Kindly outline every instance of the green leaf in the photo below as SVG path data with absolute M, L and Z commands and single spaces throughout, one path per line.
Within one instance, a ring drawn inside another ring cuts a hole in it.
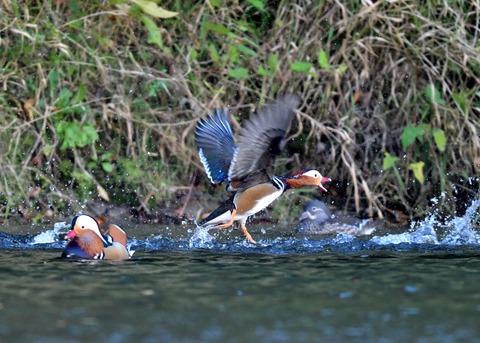
M 438 149 L 442 152 L 446 151 L 445 150 L 446 144 L 446 137 L 444 131 L 441 129 L 434 129 L 432 132 L 434 139 L 436 145 Z
M 442 99 L 440 91 L 436 88 L 434 84 L 430 84 L 426 86 L 425 93 L 426 96 L 431 102 L 441 106 L 444 105 L 445 105 L 445 101 Z
M 467 98 L 465 94 L 463 93 L 453 93 L 452 96 L 454 100 L 457 105 L 461 110 L 464 113 L 466 113 L 467 109 Z
M 236 23 L 238 30 L 244 32 L 250 32 L 254 33 L 255 32 L 248 21 L 244 20 L 237 20 Z M 242 37 L 242 41 L 243 41 L 250 44 L 256 45 L 255 42 L 249 39 L 245 36 Z
M 99 137 L 96 129 L 91 122 L 85 122 L 84 126 L 82 127 L 82 131 L 84 135 L 83 141 L 79 143 L 83 145 L 77 145 L 80 146 L 85 146 L 92 143 L 97 140 L 98 140 Z
M 69 148 L 73 148 L 76 146 L 75 142 L 80 133 L 79 125 L 78 123 L 74 123 L 60 122 L 57 127 L 57 130 L 60 137 L 64 139 L 60 147 L 60 150 L 63 151 Z
M 136 162 L 126 158 L 119 160 L 121 166 L 124 171 L 123 174 L 126 177 L 124 178 L 130 182 L 135 183 L 136 183 L 141 181 L 143 176 L 144 176 L 144 173 L 140 167 Z
M 55 91 L 58 86 L 59 82 L 59 75 L 57 71 L 55 70 L 51 72 L 50 72 L 48 77 L 48 81 L 49 87 L 51 92 Z
M 63 160 L 60 164 L 59 168 L 64 175 L 68 175 L 71 174 L 74 168 L 74 164 L 69 160 Z
M 90 177 L 83 172 L 82 171 L 74 170 L 72 173 L 73 180 L 75 180 L 79 185 L 80 189 L 83 189 L 86 194 L 91 187 L 93 182 Z
M 321 49 L 318 56 L 318 61 L 321 68 L 326 69 L 330 69 L 331 67 L 327 54 L 323 49 Z
M 387 170 L 395 165 L 395 164 L 399 159 L 399 157 L 391 156 L 387 151 L 383 160 L 383 170 Z
M 238 44 L 237 47 L 238 51 L 243 54 L 251 56 L 255 56 L 257 55 L 256 51 L 253 50 L 242 44 Z
M 133 0 L 132 2 L 137 4 L 144 12 L 151 16 L 164 19 L 167 18 L 171 18 L 176 16 L 180 13 L 166 10 L 163 8 L 158 6 L 154 1 L 146 0 Z
M 348 68 L 346 64 L 343 63 L 338 66 L 337 71 L 340 75 L 342 75 L 346 72 Z
M 84 84 L 82 82 L 79 87 L 76 94 L 75 94 L 70 103 L 73 105 L 78 104 L 85 100 L 86 96 L 86 88 Z
M 209 31 L 213 31 L 225 36 L 229 36 L 228 35 L 230 32 L 227 27 L 224 26 L 224 25 L 213 23 L 209 21 L 208 20 L 205 26 L 206 26 L 206 30 Z
M 220 61 L 220 57 L 217 49 L 215 45 L 213 44 L 209 44 L 207 51 L 208 51 L 210 56 L 214 62 L 218 63 Z
M 55 103 L 55 106 L 60 109 L 63 108 L 67 107 L 73 94 L 68 88 L 62 88 L 60 91 L 59 97 Z
M 414 163 L 410 163 L 408 166 L 408 169 L 413 171 L 414 175 L 414 176 L 422 185 L 424 182 L 424 176 L 423 172 L 424 162 L 418 162 Z
M 234 45 L 230 45 L 228 52 L 226 56 L 228 61 L 232 62 L 234 65 L 238 63 L 235 62 L 238 62 L 240 58 L 240 53 L 236 46 Z
M 257 74 L 261 76 L 271 76 L 275 73 L 273 71 L 265 69 L 262 65 L 259 65 L 258 69 L 257 70 Z
M 295 62 L 292 62 L 290 63 L 291 67 L 292 70 L 297 72 L 310 73 L 311 68 L 313 67 L 313 63 L 309 62 L 299 61 Z
M 423 134 L 429 134 L 431 132 L 431 128 L 430 124 L 420 123 L 422 124 L 418 124 L 417 127 L 423 131 Z M 424 135 L 422 135 L 418 137 L 420 137 L 420 138 Z
M 228 75 L 236 79 L 244 79 L 248 77 L 249 76 L 249 72 L 248 69 L 244 68 L 237 68 L 233 69 L 228 69 Z
M 49 156 L 54 150 L 54 146 L 49 144 L 45 145 L 42 149 L 42 153 L 46 156 Z
M 261 65 L 260 64 L 257 70 L 257 74 L 263 76 L 270 76 L 274 75 L 277 69 L 278 63 L 278 54 L 276 53 L 277 54 L 270 55 L 268 59 L 268 69 L 266 69 Z
M 60 150 L 63 151 L 69 148 L 83 147 L 87 145 L 92 143 L 99 138 L 98 134 L 95 128 L 91 122 L 85 122 L 82 128 L 78 122 L 70 122 L 62 121 L 55 125 L 60 138 L 63 140 L 61 147 L 60 145 Z
M 111 152 L 105 152 L 105 153 L 101 155 L 101 160 L 104 161 L 110 161 L 114 158 L 115 154 Z
M 409 125 L 404 127 L 401 136 L 401 140 L 403 149 L 405 150 L 414 143 L 415 139 L 419 137 L 422 137 L 424 133 L 423 129 L 417 126 L 413 126 Z
M 155 44 L 162 48 L 163 48 L 163 41 L 161 36 L 160 31 L 155 22 L 148 16 L 144 14 L 140 14 L 140 19 L 147 29 L 149 33 L 147 40 L 147 42 L 151 44 Z
M 268 61 L 268 65 L 270 69 L 272 72 L 273 73 L 277 70 L 278 62 L 279 62 L 279 58 L 278 53 L 276 53 L 274 54 L 269 56 Z
M 265 5 L 263 1 L 259 0 L 248 0 L 248 3 L 254 7 L 261 11 L 264 11 L 265 7 Z
M 112 46 L 112 44 L 110 40 L 110 37 L 106 36 L 102 36 L 102 34 L 100 34 L 94 31 L 91 31 L 91 35 L 97 39 L 101 45 L 107 48 L 111 48 Z M 76 65 L 74 70 L 76 71 L 78 67 L 76 67 Z
M 113 165 L 109 162 L 102 162 L 102 167 L 105 172 L 110 173 L 113 171 Z
M 148 92 L 147 97 L 150 97 L 157 96 L 157 94 L 168 89 L 166 81 L 158 81 L 156 80 L 152 82 L 148 88 Z

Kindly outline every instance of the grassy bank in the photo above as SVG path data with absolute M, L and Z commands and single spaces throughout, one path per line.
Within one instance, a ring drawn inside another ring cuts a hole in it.
M 171 18 L 158 18 L 146 8 L 132 2 L 116 4 L 105 1 L 61 1 L 0 3 L 0 171 L 0 211 L 3 218 L 22 216 L 35 220 L 74 213 L 92 202 L 105 201 L 130 207 L 138 214 L 151 215 L 165 208 L 182 209 L 191 194 L 214 193 L 203 173 L 194 145 L 193 132 L 197 119 L 215 107 L 228 106 L 235 117 L 234 130 L 262 103 L 280 93 L 297 93 L 304 99 L 292 131 L 287 153 L 278 160 L 278 173 L 306 167 L 316 168 L 333 179 L 327 198 L 341 209 L 355 210 L 369 216 L 385 216 L 393 220 L 424 215 L 433 205 L 449 213 L 463 210 L 467 200 L 476 197 L 480 162 L 480 85 L 480 2 L 443 1 L 436 6 L 405 1 L 368 3 L 354 0 L 348 2 L 332 1 L 253 1 L 161 1 L 161 7 L 180 14 Z M 298 200 L 320 195 L 312 191 L 285 196 L 273 214 L 278 218 L 297 207 Z M 225 198 L 225 192 L 216 190 L 213 199 Z M 439 203 L 431 203 L 432 197 L 439 197 Z

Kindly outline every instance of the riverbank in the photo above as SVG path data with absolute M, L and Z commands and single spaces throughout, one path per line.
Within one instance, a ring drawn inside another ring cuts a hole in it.
M 446 215 L 463 213 L 468 202 L 477 197 L 480 148 L 480 57 L 478 53 L 478 22 L 480 7 L 474 3 L 444 2 L 436 6 L 398 1 L 394 3 L 351 1 L 345 4 L 333 2 L 246 1 L 225 6 L 221 2 L 163 1 L 161 6 L 179 15 L 169 17 L 133 2 L 117 5 L 107 2 L 89 2 L 75 5 L 61 1 L 25 4 L 13 1 L 0 4 L 0 25 L 3 29 L 0 44 L 0 80 L 4 91 L 0 95 L 0 168 L 3 177 L 0 183 L 0 211 L 3 219 L 24 219 L 38 222 L 71 215 L 103 201 L 125 209 L 139 220 L 176 220 L 190 189 L 196 188 L 201 197 L 213 190 L 203 173 L 194 142 L 195 122 L 216 107 L 229 107 L 234 132 L 259 106 L 280 94 L 295 93 L 302 98 L 284 155 L 276 162 L 278 174 L 313 167 L 332 179 L 326 199 L 340 210 L 392 221 L 423 218 L 435 207 Z M 278 202 L 270 214 L 276 220 L 288 222 L 305 199 L 319 196 L 312 193 L 296 193 Z M 225 198 L 223 192 L 211 193 L 214 205 Z

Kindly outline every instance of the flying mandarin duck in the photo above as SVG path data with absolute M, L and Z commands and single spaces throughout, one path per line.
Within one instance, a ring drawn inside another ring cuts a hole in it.
M 286 143 L 286 137 L 294 116 L 294 111 L 301 101 L 295 96 L 284 96 L 268 104 L 255 115 L 245 122 L 239 134 L 238 145 L 235 144 L 231 126 L 225 109 L 221 110 L 215 110 L 214 115 L 209 115 L 198 122 L 195 133 L 199 156 L 208 177 L 212 183 L 216 184 L 226 181 L 228 191 L 234 192 L 231 198 L 224 202 L 206 218 L 198 224 L 203 227 L 212 226 L 218 229 L 231 227 L 234 222 L 240 222 L 241 228 L 247 239 L 252 244 L 256 243 L 246 228 L 246 222 L 249 217 L 264 209 L 288 189 L 314 186 L 326 191 L 322 184 L 331 180 L 316 170 L 308 169 L 281 176 L 275 176 L 273 172 L 275 158 L 283 149 Z

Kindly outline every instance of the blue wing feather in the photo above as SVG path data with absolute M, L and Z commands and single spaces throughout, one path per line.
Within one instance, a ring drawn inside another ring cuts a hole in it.
M 213 116 L 208 114 L 207 118 L 203 118 L 198 122 L 195 133 L 196 142 L 200 159 L 205 169 L 207 175 L 212 183 L 220 183 L 228 178 L 228 173 L 232 159 L 237 148 L 235 144 L 231 127 L 228 119 L 226 109 L 220 110 L 215 110 Z

